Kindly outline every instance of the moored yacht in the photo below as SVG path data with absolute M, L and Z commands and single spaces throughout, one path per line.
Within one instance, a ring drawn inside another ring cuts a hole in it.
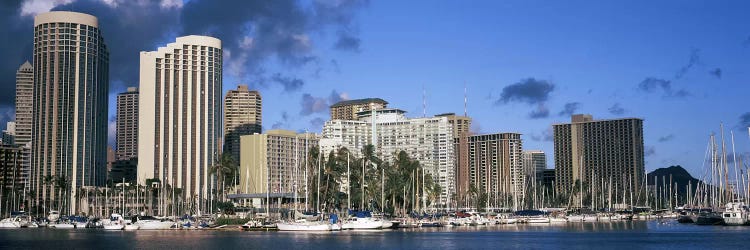
M 125 225 L 125 221 L 122 216 L 116 213 L 113 213 L 108 221 L 104 221 L 103 224 L 103 228 L 106 230 L 120 230 L 124 229 Z
M 292 222 L 281 222 L 275 223 L 279 231 L 330 231 L 334 229 L 331 224 L 325 221 L 307 221 L 303 219 Z
M 20 228 L 22 223 L 19 217 L 11 217 L 9 218 L 8 218 L 0 220 L 0 228 Z
M 167 219 L 161 219 L 150 216 L 139 216 L 134 224 L 138 226 L 140 230 L 154 230 L 171 229 L 175 224 L 175 222 Z
M 748 210 L 747 206 L 743 203 L 739 202 L 732 202 L 726 204 L 725 211 L 721 214 L 724 221 L 725 225 L 735 226 L 744 225 L 748 225 Z

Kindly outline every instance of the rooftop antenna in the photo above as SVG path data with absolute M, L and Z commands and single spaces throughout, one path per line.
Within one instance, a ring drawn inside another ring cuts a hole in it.
M 465 81 L 464 86 L 464 117 L 468 117 L 467 114 L 467 86 Z
M 422 87 L 423 89 L 423 97 L 422 95 L 423 103 L 423 118 L 427 117 L 426 116 L 426 91 L 424 85 L 424 83 Z

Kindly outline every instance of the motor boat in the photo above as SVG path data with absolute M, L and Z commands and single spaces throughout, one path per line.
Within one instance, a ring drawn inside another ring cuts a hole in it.
M 86 217 L 78 216 L 71 216 L 69 217 L 71 222 L 74 226 L 74 228 L 79 229 L 83 229 L 87 228 L 88 222 L 87 218 Z
M 356 230 L 361 229 L 383 229 L 383 221 L 377 218 L 373 218 L 369 211 L 349 211 L 350 215 L 355 215 L 350 218 L 342 224 L 341 229 L 344 230 L 352 229 Z
M 103 227 L 106 230 L 120 230 L 124 229 L 125 225 L 125 221 L 122 216 L 116 213 L 113 213 L 108 221 L 105 221 Z
M 731 202 L 726 204 L 725 209 L 726 210 L 722 213 L 722 217 L 724 221 L 725 225 L 735 226 L 746 225 L 748 224 L 748 208 L 743 203 L 739 202 Z
M 0 228 L 20 228 L 22 223 L 22 222 L 19 217 L 10 217 L 12 218 L 8 218 L 0 220 Z
M 58 219 L 56 223 L 51 223 L 47 226 L 49 227 L 57 229 L 73 229 L 75 228 L 75 224 L 74 223 L 69 217 L 64 216 L 62 217 L 58 217 Z

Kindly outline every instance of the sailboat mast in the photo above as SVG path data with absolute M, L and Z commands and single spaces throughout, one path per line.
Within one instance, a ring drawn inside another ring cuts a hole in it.
M 351 185 L 350 178 L 351 174 L 349 162 L 350 162 L 350 155 L 348 151 L 347 154 L 347 208 L 350 209 L 351 209 Z

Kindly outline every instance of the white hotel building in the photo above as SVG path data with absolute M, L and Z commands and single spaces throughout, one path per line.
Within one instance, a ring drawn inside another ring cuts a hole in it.
M 187 198 L 207 200 L 210 189 L 210 167 L 218 158 L 221 131 L 222 83 L 222 45 L 220 40 L 212 37 L 191 35 L 177 38 L 175 42 L 160 48 L 156 51 L 140 52 L 140 72 L 138 138 L 138 183 L 144 185 L 147 179 L 157 178 L 162 182 L 184 190 L 183 195 Z
M 420 161 L 424 167 L 441 187 L 441 192 L 439 205 L 448 204 L 451 194 L 455 192 L 455 180 L 453 134 L 451 125 L 446 117 L 414 118 L 407 118 L 402 110 L 396 109 L 380 109 L 375 111 L 374 125 L 372 121 L 372 112 L 368 111 L 358 113 L 359 120 L 335 120 L 327 121 L 324 126 L 320 143 L 321 150 L 327 155 L 331 150 L 335 150 L 341 147 L 346 147 L 355 156 L 360 157 L 362 148 L 369 144 L 375 145 L 376 153 L 381 159 L 392 163 L 397 152 L 403 150 L 411 157 Z M 377 133 L 372 134 L 373 128 Z

